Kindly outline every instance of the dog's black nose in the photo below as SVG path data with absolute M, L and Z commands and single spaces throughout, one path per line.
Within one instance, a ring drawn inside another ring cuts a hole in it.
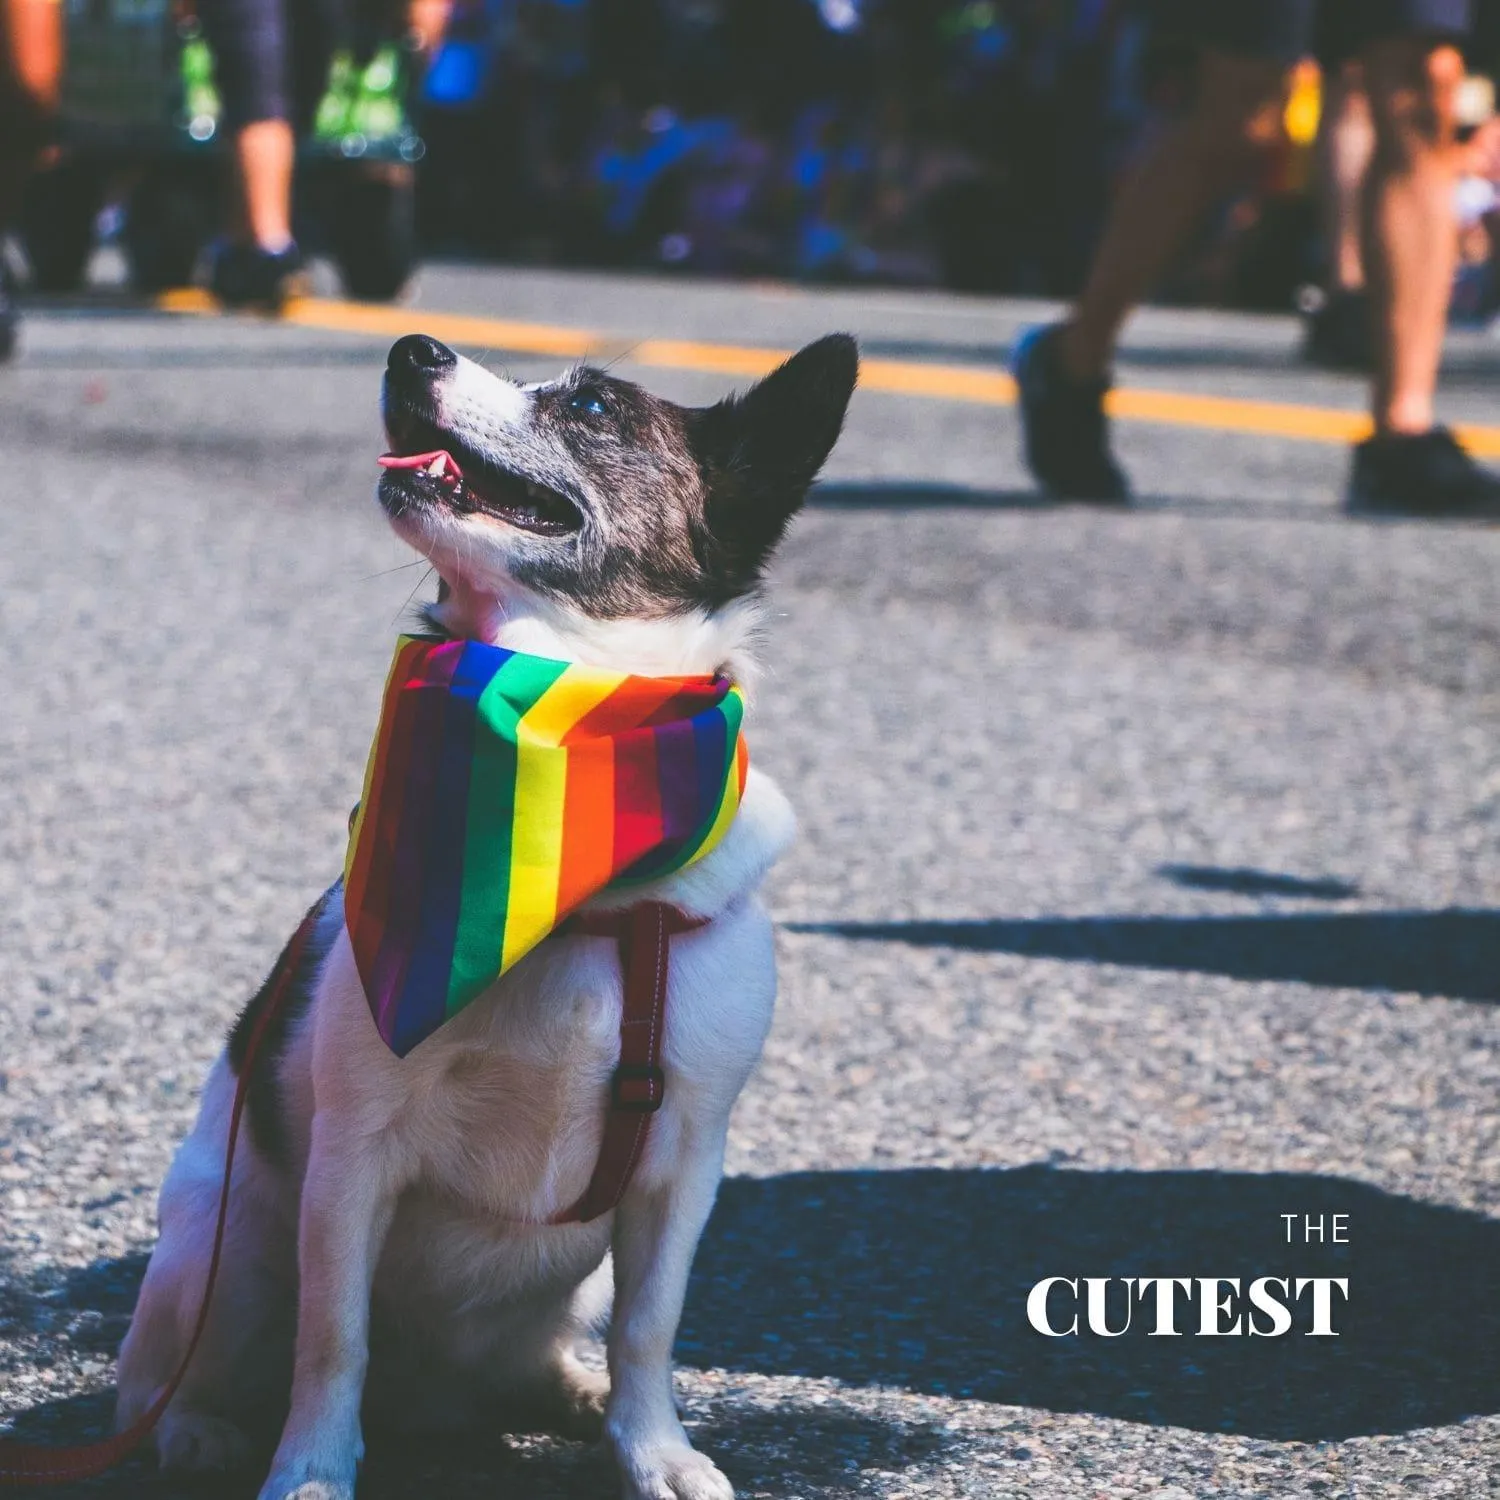
M 443 344 L 426 335 L 414 334 L 402 337 L 393 344 L 388 355 L 388 371 L 394 375 L 417 376 L 429 378 L 446 373 L 456 365 L 456 355 Z

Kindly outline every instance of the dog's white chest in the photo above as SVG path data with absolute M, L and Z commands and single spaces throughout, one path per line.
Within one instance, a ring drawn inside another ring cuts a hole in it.
M 379 1136 L 381 1148 L 419 1190 L 469 1211 L 507 1221 L 545 1219 L 560 1206 L 559 1195 L 582 1192 L 598 1150 L 607 1082 L 618 1051 L 622 983 L 612 944 L 553 939 L 522 962 L 408 1056 L 398 1060 L 371 1031 L 346 941 L 335 947 L 324 984 L 328 1007 L 320 1016 L 313 1065 L 321 1093 L 329 1087 L 328 1071 L 338 1068 L 340 1089 Z

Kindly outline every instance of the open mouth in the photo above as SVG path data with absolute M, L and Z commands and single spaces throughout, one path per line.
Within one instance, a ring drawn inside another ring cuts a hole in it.
M 393 449 L 376 460 L 385 471 L 403 476 L 403 489 L 429 501 L 439 501 L 461 512 L 489 514 L 519 529 L 543 536 L 556 537 L 574 534 L 583 526 L 581 512 L 570 500 L 555 491 L 490 464 L 447 438 L 445 446 L 425 446 L 447 436 L 432 430 L 398 431 L 392 423 L 389 432 Z

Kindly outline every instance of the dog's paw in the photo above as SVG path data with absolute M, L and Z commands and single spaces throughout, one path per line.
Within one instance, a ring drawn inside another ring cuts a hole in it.
M 273 1460 L 270 1475 L 259 1492 L 258 1500 L 354 1500 L 358 1469 L 364 1455 L 364 1445 L 356 1411 L 350 1414 L 335 1402 L 320 1406 L 294 1407 Z
M 271 1481 L 261 1492 L 259 1500 L 305 1500 L 353 1500 L 355 1491 L 352 1484 L 346 1485 L 341 1482 L 314 1479 L 302 1482 L 289 1489 L 282 1487 L 281 1481 Z M 274 1482 L 275 1488 L 269 1487 Z
M 261 1491 L 257 1500 L 354 1500 L 355 1490 L 353 1482 L 315 1478 L 298 1479 L 273 1474 Z
M 156 1441 L 162 1470 L 197 1473 L 229 1471 L 243 1466 L 250 1459 L 251 1445 L 246 1435 L 229 1420 L 199 1412 L 168 1409 L 157 1430 Z
M 733 1500 L 733 1487 L 710 1459 L 687 1445 L 655 1449 L 640 1455 L 619 1455 L 623 1473 L 622 1500 Z
M 354 1500 L 356 1468 L 353 1464 L 347 1465 L 347 1472 L 337 1473 L 329 1472 L 332 1467 L 305 1461 L 284 1461 L 279 1454 L 270 1475 L 260 1490 L 258 1500 Z

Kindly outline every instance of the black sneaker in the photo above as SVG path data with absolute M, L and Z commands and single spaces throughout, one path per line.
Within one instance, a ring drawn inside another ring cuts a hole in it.
M 272 253 L 252 245 L 226 243 L 216 247 L 212 257 L 211 290 L 228 307 L 257 307 L 277 311 L 286 299 L 298 290 L 304 262 L 295 244 L 278 253 Z
M 16 347 L 19 320 L 16 299 L 16 286 L 10 269 L 4 262 L 3 251 L 0 251 L 0 362 L 10 360 Z
M 1322 304 L 1305 317 L 1302 356 L 1305 361 L 1321 368 L 1338 371 L 1367 372 L 1373 367 L 1374 357 L 1370 301 L 1365 291 L 1335 291 L 1329 294 Z
M 1108 424 L 1103 408 L 1108 381 L 1081 383 L 1064 374 L 1057 357 L 1056 342 L 1061 326 L 1055 325 L 1029 331 L 1017 344 L 1012 357 L 1012 373 L 1018 383 L 1026 460 L 1041 487 L 1056 499 L 1125 505 L 1130 497 L 1128 482 L 1110 452 Z
M 1476 463 L 1444 426 L 1438 426 L 1423 435 L 1389 434 L 1374 436 L 1355 446 L 1348 496 L 1349 509 L 1368 513 L 1427 517 L 1500 516 L 1500 478 Z

